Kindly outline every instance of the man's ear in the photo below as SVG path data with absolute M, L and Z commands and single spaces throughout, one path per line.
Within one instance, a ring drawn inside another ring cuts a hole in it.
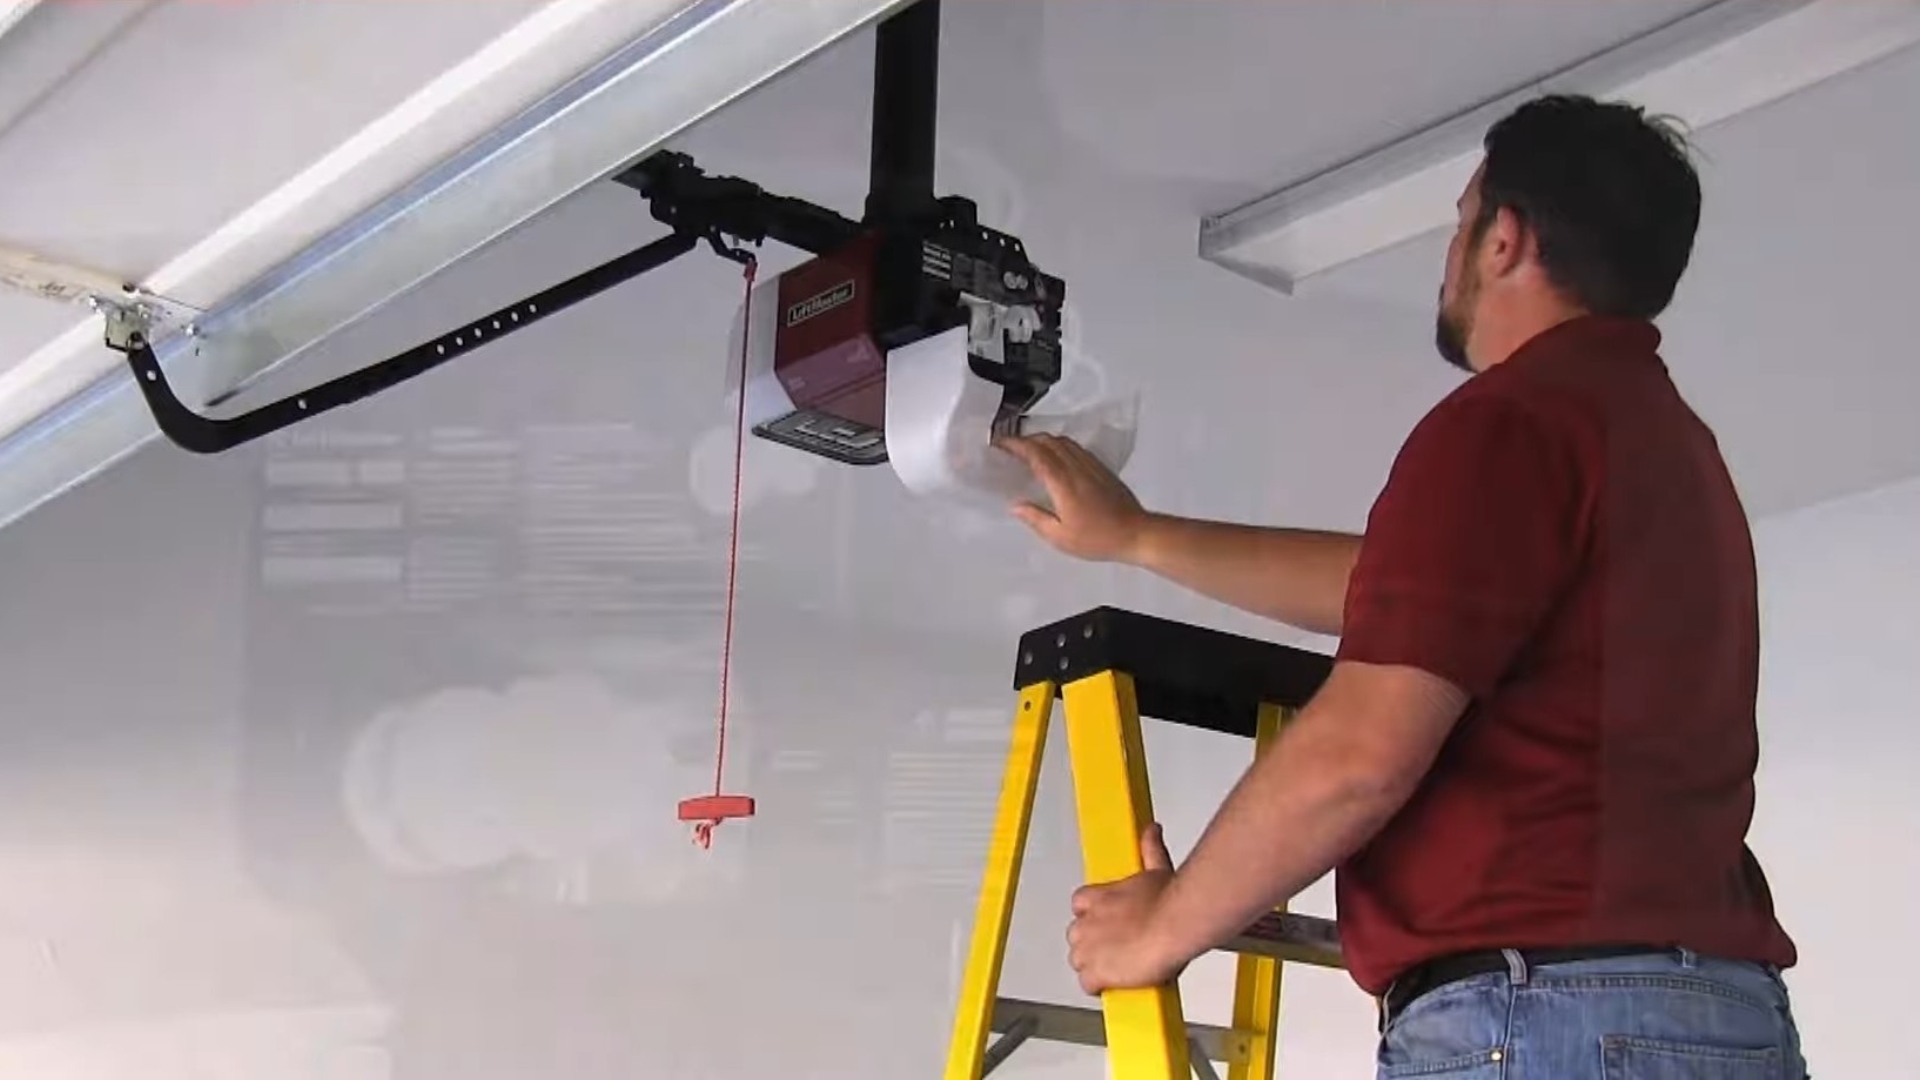
M 1488 227 L 1481 254 L 1483 260 L 1482 273 L 1486 278 L 1500 278 L 1514 273 L 1530 260 L 1532 237 L 1521 218 L 1512 208 L 1503 206 L 1497 210 Z

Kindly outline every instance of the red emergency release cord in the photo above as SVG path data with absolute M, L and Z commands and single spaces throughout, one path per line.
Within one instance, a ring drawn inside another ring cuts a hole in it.
M 740 527 L 745 424 L 745 400 L 748 378 L 749 350 L 748 339 L 751 328 L 751 298 L 758 262 L 748 253 L 744 256 L 746 289 L 741 340 L 739 399 L 736 420 L 732 505 L 719 696 L 714 793 L 685 800 L 679 804 L 679 820 L 694 823 L 694 842 L 703 848 L 711 848 L 713 830 L 726 820 L 754 816 L 755 802 L 750 796 L 723 794 L 730 695 L 730 680 Z

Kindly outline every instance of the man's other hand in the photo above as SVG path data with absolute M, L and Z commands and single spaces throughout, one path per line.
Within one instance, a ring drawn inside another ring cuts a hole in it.
M 1133 561 L 1150 517 L 1126 484 L 1090 453 L 1074 441 L 1047 433 L 1000 440 L 997 444 L 1027 465 L 1048 495 L 1052 512 L 1026 501 L 1014 505 L 1012 513 L 1049 544 L 1067 555 L 1090 561 Z
M 1068 930 L 1069 961 L 1084 992 L 1094 996 L 1108 990 L 1159 986 L 1174 979 L 1192 958 L 1179 956 L 1170 946 L 1157 917 L 1161 897 L 1174 876 L 1173 864 L 1157 824 L 1142 837 L 1143 872 L 1116 882 L 1083 887 L 1075 892 L 1072 903 L 1074 918 Z

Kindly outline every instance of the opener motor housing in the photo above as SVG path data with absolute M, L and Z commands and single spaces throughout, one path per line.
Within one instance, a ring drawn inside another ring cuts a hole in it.
M 978 376 L 1003 387 L 1002 418 L 1010 422 L 1030 409 L 1061 377 L 1064 280 L 1035 268 L 1018 238 L 979 225 L 972 201 L 953 196 L 938 201 L 938 215 L 924 221 L 865 231 L 852 241 L 784 273 L 778 283 L 773 366 L 793 411 L 755 424 L 758 436 L 854 465 L 885 462 L 886 357 L 893 349 L 963 326 L 969 327 L 969 366 Z

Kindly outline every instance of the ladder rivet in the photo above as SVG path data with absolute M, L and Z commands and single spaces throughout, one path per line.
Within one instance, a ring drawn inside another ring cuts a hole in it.
M 1059 669 L 1063 671 L 1067 670 L 1069 666 L 1069 660 L 1064 657 L 1059 660 Z
M 1065 647 L 1067 639 L 1065 633 L 1061 633 L 1057 635 L 1056 642 L 1056 647 Z
M 1022 662 L 1024 666 L 1033 664 L 1034 660 L 1033 654 L 1030 651 L 1023 654 Z
M 1094 627 L 1090 624 L 1083 628 L 1083 637 L 1087 639 L 1092 639 L 1094 636 Z

